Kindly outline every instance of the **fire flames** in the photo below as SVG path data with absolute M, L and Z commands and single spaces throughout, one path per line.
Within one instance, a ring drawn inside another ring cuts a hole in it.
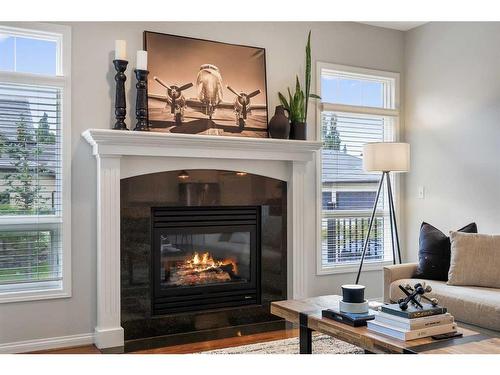
M 192 258 L 187 260 L 186 263 L 194 270 L 198 272 L 202 272 L 211 269 L 217 269 L 223 266 L 232 265 L 232 271 L 234 274 L 238 274 L 236 262 L 231 259 L 215 260 L 209 252 L 205 252 L 200 255 L 199 253 L 195 252 Z
M 238 274 L 237 262 L 233 259 L 228 258 L 224 259 L 214 259 L 212 255 L 208 252 L 198 253 L 199 252 L 194 252 L 193 256 L 177 264 L 170 269 L 170 280 L 173 284 L 180 285 L 189 285 L 206 284 L 224 282 L 232 281 Z

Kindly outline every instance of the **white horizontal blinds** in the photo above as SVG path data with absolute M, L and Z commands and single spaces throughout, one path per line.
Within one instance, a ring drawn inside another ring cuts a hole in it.
M 62 275 L 60 225 L 62 215 L 61 196 L 61 88 L 38 85 L 29 85 L 0 82 L 0 219 L 3 224 L 0 230 L 0 285 L 44 282 L 61 280 Z
M 324 111 L 321 115 L 322 137 L 323 144 L 322 155 L 322 264 L 327 267 L 339 263 L 352 263 L 360 260 L 381 174 L 365 173 L 362 167 L 362 148 L 365 143 L 383 141 L 392 138 L 392 120 L 381 116 L 351 113 L 331 112 Z M 381 194 L 377 213 L 369 239 L 365 261 L 387 260 L 391 256 L 387 236 L 389 225 L 384 189 Z
M 0 167 L 2 171 L 0 183 L 0 189 L 6 202 L 8 193 L 10 197 L 10 202 L 2 207 L 0 215 L 53 215 L 60 211 L 61 193 L 60 184 L 58 183 L 61 165 L 60 122 L 61 89 L 53 87 L 32 86 L 0 83 L 0 137 L 2 144 Z
M 2 285 L 56 282 L 62 280 L 61 257 L 61 250 L 59 234 L 59 230 L 29 230 L 3 231 L 0 231 L 0 262 L 2 266 L 0 268 L 0 290 Z
M 322 248 L 322 258 L 323 264 L 327 266 L 333 264 L 359 262 L 362 253 L 364 242 L 368 229 L 370 217 L 369 214 L 358 217 L 353 215 L 342 217 L 332 217 L 324 216 L 322 222 L 322 231 L 323 235 Z M 365 257 L 365 261 L 373 261 L 386 259 L 385 250 L 386 246 L 384 233 L 388 224 L 385 216 L 377 215 L 372 228 Z

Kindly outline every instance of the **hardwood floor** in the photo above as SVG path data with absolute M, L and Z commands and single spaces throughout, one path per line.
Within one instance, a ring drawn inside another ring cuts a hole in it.
M 28 353 L 29 354 L 101 354 L 101 352 L 93 345 L 85 345 L 87 346 L 82 346 L 65 348 L 57 349 L 45 350 Z
M 295 337 L 298 336 L 298 329 L 289 329 L 287 330 L 273 331 L 249 335 L 208 341 L 165 347 L 134 352 L 129 354 L 187 354 L 210 350 L 246 345 Z M 92 344 L 87 346 L 33 352 L 35 354 L 100 354 L 100 351 Z

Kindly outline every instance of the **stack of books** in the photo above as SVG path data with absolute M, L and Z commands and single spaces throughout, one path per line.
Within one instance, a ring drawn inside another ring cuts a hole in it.
M 375 319 L 366 323 L 369 330 L 404 341 L 412 340 L 430 336 L 434 336 L 446 334 L 456 333 L 457 327 L 453 316 L 447 312 L 446 308 L 438 306 L 433 306 L 429 304 L 423 304 L 423 309 L 409 305 L 407 310 L 401 310 L 398 304 L 390 304 L 382 306 L 380 311 L 375 315 Z

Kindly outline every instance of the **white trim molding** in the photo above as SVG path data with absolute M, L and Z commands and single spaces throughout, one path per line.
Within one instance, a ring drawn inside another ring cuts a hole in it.
M 143 156 L 187 157 L 194 158 L 243 159 L 259 160 L 308 161 L 313 160 L 313 151 L 319 150 L 321 144 L 318 142 L 264 138 L 237 137 L 223 136 L 197 135 L 151 132 L 132 132 L 98 129 L 88 129 L 81 134 L 93 148 L 93 155 Z
M 124 334 L 120 319 L 121 300 L 120 295 L 120 156 L 96 155 L 97 161 L 97 229 L 97 325 L 95 329 L 95 343 L 98 348 L 114 347 L 116 343 L 122 343 L 124 339 Z
M 304 219 L 306 207 L 305 202 L 314 202 L 315 198 L 306 196 L 314 193 L 314 189 L 304 189 L 307 183 L 305 171 L 307 164 L 315 162 L 315 155 L 321 146 L 320 142 L 200 135 L 191 135 L 153 132 L 133 132 L 99 129 L 89 129 L 81 134 L 91 146 L 97 161 L 98 216 L 97 221 L 97 322 L 95 330 L 95 344 L 100 349 L 124 346 L 124 337 L 120 314 L 120 178 L 155 172 L 184 169 L 204 169 L 247 170 L 253 173 L 264 175 L 287 181 L 288 187 L 288 221 L 291 225 L 288 235 L 288 255 L 293 258 L 291 268 L 287 272 L 292 275 L 291 298 L 306 298 L 308 289 L 306 273 L 307 267 L 307 252 L 310 247 L 305 245 L 306 238 L 314 238 L 314 233 L 306 234 L 309 229 Z
M 66 347 L 73 347 L 86 345 L 90 345 L 94 343 L 94 334 L 90 333 L 86 333 L 84 334 L 80 334 L 48 338 L 22 341 L 0 344 L 0 354 L 12 354 L 54 349 Z

